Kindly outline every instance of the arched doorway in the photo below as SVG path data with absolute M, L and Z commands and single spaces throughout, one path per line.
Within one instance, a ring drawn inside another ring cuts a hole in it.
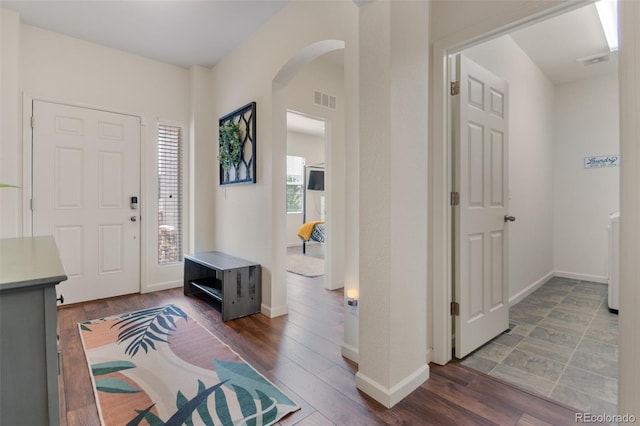
M 286 310 L 286 239 L 285 235 L 286 225 L 285 207 L 286 203 L 286 148 L 287 132 L 286 115 L 288 106 L 287 95 L 287 86 L 305 65 L 325 54 L 345 48 L 345 42 L 340 40 L 324 40 L 312 44 L 301 50 L 282 67 L 272 82 L 272 137 L 274 142 L 272 156 L 272 175 L 273 223 L 274 237 L 272 243 L 272 250 L 274 257 L 272 284 L 272 306 Z M 325 288 L 339 288 L 343 286 L 345 265 L 344 254 L 344 221 L 344 202 L 345 196 L 344 181 L 344 144 L 331 143 L 337 139 L 335 134 L 327 138 L 325 157 L 326 169 L 325 185 L 328 195 L 326 217 L 327 223 L 325 257 Z M 278 315 L 284 313 L 276 310 L 272 314 Z

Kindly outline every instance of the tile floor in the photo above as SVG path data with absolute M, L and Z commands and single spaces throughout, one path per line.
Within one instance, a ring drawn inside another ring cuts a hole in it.
M 559 278 L 553 278 L 510 309 L 510 329 L 463 359 L 462 364 L 574 407 L 577 411 L 595 414 L 616 414 L 617 400 L 618 353 L 618 315 L 608 312 L 607 285 L 597 283 Z

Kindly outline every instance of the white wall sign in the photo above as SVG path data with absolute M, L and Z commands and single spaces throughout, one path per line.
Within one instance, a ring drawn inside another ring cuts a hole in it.
M 584 158 L 584 168 L 596 168 L 611 167 L 615 167 L 619 166 L 620 160 L 620 155 L 609 155 L 607 156 L 593 156 Z

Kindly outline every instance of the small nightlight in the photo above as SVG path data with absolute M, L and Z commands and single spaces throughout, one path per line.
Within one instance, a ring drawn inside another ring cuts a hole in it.
M 347 305 L 352 306 L 358 306 L 358 300 L 357 298 L 358 294 L 358 290 L 356 289 L 349 289 L 347 292 Z

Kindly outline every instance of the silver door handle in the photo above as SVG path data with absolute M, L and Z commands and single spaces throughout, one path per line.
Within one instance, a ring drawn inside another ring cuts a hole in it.
M 136 222 L 137 220 L 137 216 L 133 215 L 135 216 L 131 216 L 130 219 L 132 222 Z
M 504 215 L 504 222 L 513 222 L 517 219 L 513 216 L 507 215 Z

